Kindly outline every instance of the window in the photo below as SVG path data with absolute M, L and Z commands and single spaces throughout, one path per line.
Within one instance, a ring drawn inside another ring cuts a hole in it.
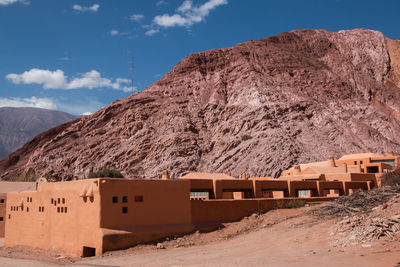
M 122 213 L 128 213 L 128 207 L 124 206 L 126 207 L 122 207 Z
M 27 197 L 27 202 L 29 202 L 29 197 Z
M 57 207 L 57 212 L 60 213 L 60 207 Z
M 354 161 L 354 165 L 357 165 L 357 161 Z
M 41 212 L 41 207 L 37 208 L 39 209 L 39 212 Z
M 65 204 L 65 198 L 62 198 L 62 204 Z
M 112 199 L 112 203 L 118 203 L 118 197 L 117 196 L 113 196 Z
M 2 217 L 0 217 L 0 221 L 4 221 L 4 218 Z
M 30 197 L 30 202 L 32 202 L 32 197 Z
M 64 211 L 64 207 L 61 207 L 61 213 L 65 212 Z
M 144 201 L 143 196 L 135 196 L 134 200 L 136 201 L 134 202 L 143 202 Z
M 363 161 L 360 161 L 360 164 L 363 164 Z
M 0 203 L 2 204 L 6 202 L 5 201 L 4 199 L 0 199 Z
M 42 212 L 44 212 L 44 206 L 42 206 Z
M 55 199 L 51 198 L 51 204 L 54 204 L 54 200 Z
M 29 207 L 27 207 L 26 211 L 29 212 Z
M 16 207 L 16 211 L 18 211 L 18 207 Z
M 9 214 L 8 218 L 11 219 L 11 215 Z
M 122 202 L 125 203 L 129 202 L 128 201 L 128 197 L 127 196 L 123 196 L 122 198 Z
M 60 198 L 58 198 L 57 201 L 58 204 L 60 204 Z
M 65 207 L 64 210 L 65 213 L 67 213 L 67 207 Z

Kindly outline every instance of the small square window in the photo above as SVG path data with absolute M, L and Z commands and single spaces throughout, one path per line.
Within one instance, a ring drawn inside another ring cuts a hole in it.
M 125 203 L 129 202 L 128 201 L 128 197 L 127 196 L 123 196 L 122 198 L 122 202 Z
M 118 197 L 117 196 L 113 196 L 112 199 L 112 203 L 118 203 Z
M 357 165 L 357 161 L 354 161 L 354 165 Z
M 128 207 L 124 206 L 126 207 L 122 207 L 122 213 L 128 213 Z
M 360 164 L 363 164 L 363 161 L 360 161 Z
M 0 199 L 0 203 L 2 204 L 6 202 L 5 201 L 4 199 Z
M 2 217 L 0 217 L 0 221 L 4 221 L 4 218 Z
M 143 196 L 135 196 L 135 200 L 134 198 L 135 202 L 143 202 L 144 200 Z

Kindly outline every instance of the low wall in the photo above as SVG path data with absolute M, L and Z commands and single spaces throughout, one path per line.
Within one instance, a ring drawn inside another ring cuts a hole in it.
M 191 201 L 191 209 L 192 223 L 197 227 L 201 227 L 203 225 L 214 225 L 219 223 L 236 221 L 244 217 L 254 213 L 263 212 L 278 208 L 284 208 L 296 206 L 300 203 L 309 202 L 329 201 L 335 199 L 330 197 L 315 197 L 313 198 L 292 198 L 270 199 L 252 199 L 230 200 L 217 200 L 195 201 Z

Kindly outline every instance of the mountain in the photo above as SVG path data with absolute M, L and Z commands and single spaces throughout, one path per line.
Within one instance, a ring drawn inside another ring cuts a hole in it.
M 37 108 L 9 107 L 0 107 L 0 158 L 4 158 L 9 154 L 15 151 L 38 134 L 60 124 L 76 119 L 77 117 L 66 113 L 57 111 Z
M 230 170 L 235 177 L 246 171 L 249 176 L 277 176 L 285 169 L 297 163 L 326 159 L 330 155 L 339 156 L 343 154 L 369 151 L 381 154 L 391 149 L 396 153 L 400 153 L 400 40 L 390 40 L 378 31 L 357 29 L 333 33 L 323 30 L 295 30 L 255 41 L 251 40 L 229 48 L 211 50 L 187 56 L 159 81 L 142 91 L 120 100 L 91 115 L 60 126 L 38 136 L 19 150 L 0 162 L 1 179 L 22 178 L 28 174 L 43 175 L 55 180 L 87 177 L 90 170 L 96 170 L 106 167 L 120 170 L 126 177 L 159 178 L 163 169 L 169 169 L 173 178 L 190 171 L 226 172 Z

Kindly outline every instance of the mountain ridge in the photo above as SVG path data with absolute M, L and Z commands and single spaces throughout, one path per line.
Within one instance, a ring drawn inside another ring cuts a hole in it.
M 339 156 L 345 153 L 369 151 L 379 153 L 389 150 L 400 153 L 400 92 L 397 78 L 400 71 L 395 63 L 400 45 L 397 40 L 390 40 L 377 31 L 358 29 L 334 33 L 323 30 L 298 30 L 239 44 L 230 48 L 214 49 L 187 56 L 157 82 L 144 90 L 125 99 L 117 100 L 107 107 L 91 115 L 37 137 L 21 149 L 0 162 L 1 179 L 22 178 L 28 171 L 57 180 L 87 177 L 90 170 L 106 167 L 120 170 L 125 176 L 135 178 L 158 178 L 163 169 L 169 169 L 173 177 L 177 177 L 189 171 L 231 172 L 235 177 L 246 171 L 250 176 L 279 176 L 280 172 L 296 163 L 324 159 L 331 155 Z

